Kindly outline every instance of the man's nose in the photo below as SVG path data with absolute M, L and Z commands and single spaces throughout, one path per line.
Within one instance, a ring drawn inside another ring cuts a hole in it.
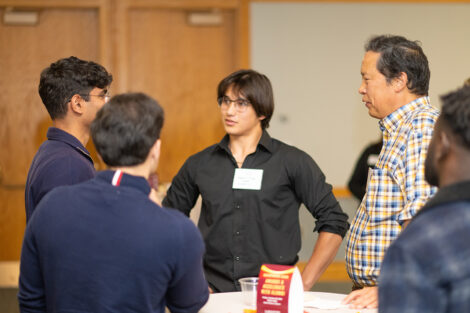
M 358 90 L 358 91 L 360 94 L 364 94 L 366 93 L 366 89 L 365 84 L 366 83 L 362 82 Z
M 227 112 L 230 116 L 231 115 L 235 114 L 236 110 L 236 103 L 234 102 L 230 102 L 230 103 L 227 108 Z

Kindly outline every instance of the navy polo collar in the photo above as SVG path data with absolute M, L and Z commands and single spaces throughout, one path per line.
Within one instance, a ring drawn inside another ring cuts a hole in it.
M 63 130 L 55 127 L 50 127 L 47 132 L 47 136 L 48 140 L 54 141 L 58 141 L 63 142 L 69 145 L 79 152 L 81 154 L 87 158 L 93 165 L 93 160 L 91 157 L 90 153 L 88 151 L 77 138 Z
M 147 195 L 150 194 L 151 189 L 147 179 L 141 176 L 137 176 L 129 175 L 121 171 L 122 175 L 116 174 L 117 171 L 111 170 L 105 170 L 107 171 L 102 171 L 97 174 L 96 178 L 109 184 L 115 185 L 117 188 L 122 187 L 128 187 L 136 189 L 142 192 Z M 120 176 L 119 181 L 117 184 L 113 184 L 113 179 Z

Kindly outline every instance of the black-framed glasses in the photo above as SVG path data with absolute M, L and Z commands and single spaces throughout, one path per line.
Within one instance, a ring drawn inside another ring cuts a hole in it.
M 241 113 L 245 111 L 247 111 L 246 110 L 250 104 L 249 100 L 241 98 L 240 98 L 233 100 L 226 96 L 223 96 L 219 98 L 218 97 L 217 101 L 222 110 L 226 110 L 230 108 L 231 103 L 233 103 L 236 110 L 236 111 Z

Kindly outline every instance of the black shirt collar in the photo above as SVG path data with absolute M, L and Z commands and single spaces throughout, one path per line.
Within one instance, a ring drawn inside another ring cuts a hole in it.
M 122 177 L 119 186 L 130 187 L 138 190 L 142 192 L 147 195 L 150 194 L 151 189 L 149 184 L 147 180 L 141 176 L 135 176 L 124 173 L 122 173 Z M 107 171 L 102 171 L 97 174 L 97 179 L 104 181 L 109 184 L 111 184 L 116 171 L 106 170 Z
M 59 141 L 63 142 L 71 146 L 76 150 L 83 155 L 93 163 L 93 161 L 89 152 L 88 151 L 77 138 L 70 134 L 65 131 L 55 127 L 50 127 L 47 132 L 47 136 L 48 140 L 52 140 Z
M 271 153 L 273 153 L 273 144 L 272 139 L 266 130 L 263 130 L 262 135 L 258 143 L 258 146 L 261 146 Z M 229 147 L 229 136 L 227 133 L 217 145 L 220 148 L 224 150 L 228 153 L 231 154 Z
M 422 212 L 432 208 L 438 206 L 453 202 L 470 201 L 470 181 L 464 181 L 450 185 L 440 188 L 437 192 L 426 204 L 418 213 L 419 214 Z

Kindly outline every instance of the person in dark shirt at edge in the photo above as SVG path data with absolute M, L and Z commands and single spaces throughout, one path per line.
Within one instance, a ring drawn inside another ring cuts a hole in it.
M 354 170 L 348 183 L 348 187 L 353 195 L 357 200 L 362 201 L 366 191 L 368 173 L 369 169 L 374 167 L 378 159 L 378 157 L 382 148 L 382 138 L 380 140 L 371 144 L 367 146 L 361 154 L 355 166 Z
M 274 109 L 273 92 L 269 79 L 264 75 L 252 70 L 238 70 L 225 78 L 218 84 L 217 97 L 223 125 L 227 134 L 221 141 L 190 157 L 175 176 L 163 202 L 164 206 L 177 208 L 188 216 L 200 194 L 203 200 L 198 225 L 206 244 L 206 253 L 204 257 L 205 275 L 213 292 L 225 292 L 239 290 L 238 278 L 258 275 L 262 263 L 293 265 L 297 262 L 301 244 L 298 207 L 303 203 L 316 219 L 315 231 L 320 233 L 311 256 L 302 274 L 304 289 L 309 290 L 332 261 L 348 228 L 347 215 L 343 212 L 333 194 L 331 185 L 326 183 L 324 174 L 310 156 L 304 152 L 270 137 L 267 130 Z
M 37 207 L 27 226 L 22 250 L 18 298 L 21 313 L 58 312 L 112 312 L 129 313 L 133 312 L 164 313 L 166 305 L 174 313 L 195 313 L 207 302 L 209 292 L 202 265 L 204 244 L 198 228 L 185 216 L 178 211 L 160 207 L 149 198 L 150 188 L 147 177 L 157 169 L 161 146 L 160 133 L 163 123 L 163 111 L 156 101 L 141 93 L 117 95 L 100 110 L 91 126 L 91 134 L 98 153 L 111 170 L 99 172 L 94 179 L 75 185 L 58 187 L 47 194 Z
M 95 170 L 92 158 L 85 147 L 89 139 L 90 133 L 89 127 L 97 112 L 109 98 L 108 89 L 112 81 L 112 77 L 103 66 L 91 61 L 85 61 L 72 56 L 56 61 L 42 71 L 39 84 L 39 94 L 54 124 L 47 130 L 47 140 L 42 144 L 34 157 L 28 173 L 25 191 L 26 222 L 28 221 L 40 200 L 51 190 L 58 186 L 75 184 L 95 177 Z
M 425 176 L 429 184 L 440 188 L 437 192 L 414 217 L 410 223 L 388 249 L 383 262 L 379 279 L 379 313 L 405 312 L 450 313 L 470 312 L 470 245 L 468 239 L 470 235 L 470 86 L 465 86 L 441 97 L 442 107 L 441 113 L 437 121 L 425 161 Z

